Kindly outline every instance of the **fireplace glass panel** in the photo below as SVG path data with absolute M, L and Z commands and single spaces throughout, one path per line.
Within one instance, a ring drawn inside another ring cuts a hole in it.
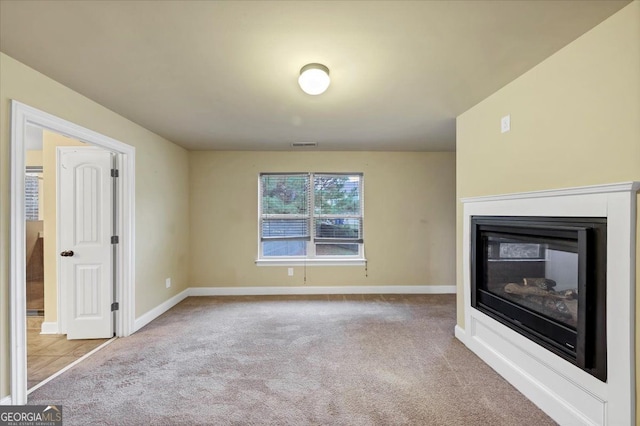
M 523 238 L 501 234 L 497 235 L 486 233 L 483 238 L 486 264 L 484 270 L 486 274 L 485 282 L 487 291 L 518 305 L 544 316 L 575 330 L 578 322 L 578 240 L 548 239 L 538 242 L 536 238 Z
M 482 216 L 473 216 L 471 226 L 471 306 L 567 360 L 602 381 L 606 381 L 606 218 L 577 218 Z

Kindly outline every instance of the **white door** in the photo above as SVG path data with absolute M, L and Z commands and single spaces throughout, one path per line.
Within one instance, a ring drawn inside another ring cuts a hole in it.
M 59 206 L 58 231 L 60 254 L 59 262 L 60 274 L 59 288 L 61 300 L 59 315 L 68 339 L 109 338 L 113 336 L 113 324 L 111 306 L 113 295 L 112 238 L 113 232 L 113 186 L 111 174 L 112 162 L 112 153 L 95 147 L 58 147 L 58 172 Z

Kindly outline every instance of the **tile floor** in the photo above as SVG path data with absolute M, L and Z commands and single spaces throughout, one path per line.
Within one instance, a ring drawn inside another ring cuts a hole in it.
M 81 357 L 110 339 L 68 340 L 66 335 L 44 335 L 40 333 L 43 317 L 27 317 L 27 384 L 29 389 Z

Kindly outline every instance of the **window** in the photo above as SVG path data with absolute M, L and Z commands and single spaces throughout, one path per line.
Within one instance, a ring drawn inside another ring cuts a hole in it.
M 259 249 L 258 264 L 330 263 L 349 264 L 364 264 L 363 233 L 363 175 L 358 173 L 337 174 L 319 173 L 262 173 L 259 179 Z
M 35 221 L 42 220 L 42 203 L 43 199 L 42 194 L 43 189 L 42 184 L 42 167 L 32 167 L 28 166 L 26 170 L 25 179 L 25 220 L 30 221 Z

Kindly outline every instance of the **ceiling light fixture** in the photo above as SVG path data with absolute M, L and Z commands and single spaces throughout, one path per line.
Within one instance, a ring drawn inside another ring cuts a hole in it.
M 326 66 L 318 63 L 310 63 L 301 68 L 298 82 L 302 90 L 309 95 L 318 95 L 324 93 L 327 89 L 330 83 L 329 70 Z

